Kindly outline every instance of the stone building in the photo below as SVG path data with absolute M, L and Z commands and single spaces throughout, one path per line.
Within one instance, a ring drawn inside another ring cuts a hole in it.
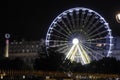
M 36 58 L 45 56 L 45 53 L 42 48 L 46 45 L 44 45 L 44 40 L 42 39 L 38 41 L 24 41 L 26 40 L 17 41 L 13 40 L 15 41 L 10 42 L 9 47 L 9 57 L 10 59 L 21 58 L 22 59 L 27 63 L 32 66 L 34 61 Z
M 15 41 L 10 42 L 9 49 L 9 58 L 12 58 L 13 59 L 18 57 L 23 59 L 24 61 L 28 63 L 29 61 L 30 64 L 33 63 L 36 58 L 41 57 L 45 57 L 45 53 L 46 55 L 44 48 L 45 50 L 45 40 L 41 39 L 42 40 L 34 41 L 24 41 L 26 40 L 17 41 L 13 40 Z M 120 37 L 115 37 L 113 38 L 113 42 L 112 55 L 111 56 L 116 58 L 116 59 L 120 60 Z M 101 53 L 105 53 L 107 52 L 103 52 Z
M 119 60 L 120 60 L 120 37 L 114 37 L 113 42 L 112 57 L 114 57 Z

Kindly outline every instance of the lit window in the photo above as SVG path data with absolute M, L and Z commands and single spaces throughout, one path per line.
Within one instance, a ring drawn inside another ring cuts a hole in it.
M 27 53 L 29 52 L 28 48 L 27 51 L 26 49 Z
M 25 51 L 23 48 L 22 52 L 24 53 Z

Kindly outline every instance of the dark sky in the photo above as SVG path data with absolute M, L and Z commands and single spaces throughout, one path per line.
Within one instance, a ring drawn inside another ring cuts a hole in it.
M 120 0 L 42 0 L 36 0 L 38 1 L 32 0 L 27 0 L 29 1 L 23 0 L 8 0 L 8 2 L 4 2 L 1 7 L 1 20 L 0 37 L 3 38 L 5 33 L 10 33 L 11 35 L 11 40 L 15 40 L 14 39 L 18 40 L 23 38 L 31 40 L 38 40 L 41 38 L 45 38 L 46 33 L 49 26 L 54 18 L 59 14 L 65 10 L 70 9 L 68 8 L 79 7 L 84 7 L 89 8 L 94 10 L 103 16 L 109 24 L 111 28 L 113 31 L 113 35 L 116 36 L 120 36 L 120 24 L 117 23 L 115 19 L 115 13 L 116 11 L 120 11 Z

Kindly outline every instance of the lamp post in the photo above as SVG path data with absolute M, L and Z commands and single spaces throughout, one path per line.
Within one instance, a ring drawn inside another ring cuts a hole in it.
M 120 10 L 116 15 L 116 19 L 119 24 L 120 22 Z

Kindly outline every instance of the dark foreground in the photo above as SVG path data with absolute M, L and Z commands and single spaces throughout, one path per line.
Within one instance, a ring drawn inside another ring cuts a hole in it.
M 50 72 L 36 71 L 0 71 L 0 80 L 120 80 L 120 75 L 118 74 L 104 74 L 94 73 L 96 74 L 90 73 L 79 73 L 65 72 Z

